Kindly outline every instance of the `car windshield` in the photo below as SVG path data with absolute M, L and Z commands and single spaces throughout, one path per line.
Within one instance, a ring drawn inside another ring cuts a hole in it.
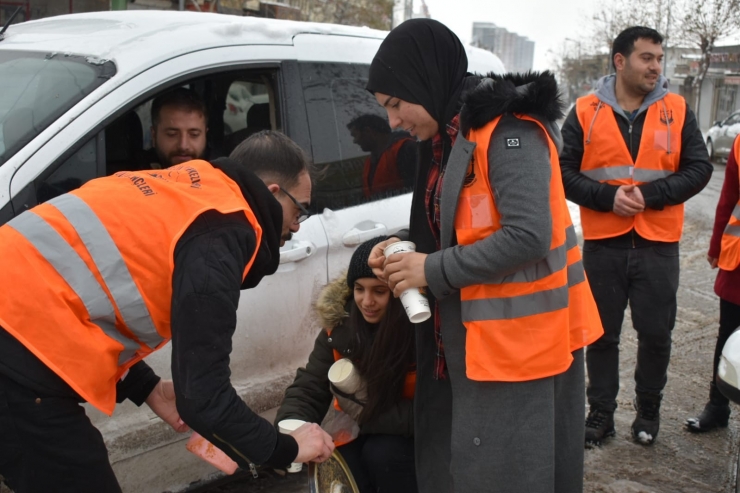
M 25 145 L 33 139 L 53 122 L 88 94 L 103 83 L 115 73 L 115 65 L 111 62 L 85 56 L 66 54 L 0 50 L 0 166 L 6 162 Z

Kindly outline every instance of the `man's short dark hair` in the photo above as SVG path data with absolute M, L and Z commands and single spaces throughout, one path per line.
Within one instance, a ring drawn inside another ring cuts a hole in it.
M 238 163 L 243 165 L 258 176 L 264 181 L 272 181 L 287 190 L 298 184 L 300 174 L 305 171 L 311 175 L 312 171 L 310 163 L 302 149 L 292 140 L 281 132 L 269 130 L 264 130 L 254 134 L 243 141 L 233 150 L 229 157 Z
M 615 55 L 618 53 L 628 58 L 634 50 L 634 44 L 639 39 L 647 39 L 656 44 L 662 44 L 663 40 L 663 36 L 657 31 L 651 28 L 640 26 L 633 26 L 622 30 L 615 39 L 612 45 L 611 60 L 612 67 L 616 70 L 616 65 L 614 61 Z
M 203 101 L 195 91 L 182 87 L 178 87 L 156 97 L 153 101 L 151 109 L 151 117 L 152 125 L 156 127 L 160 120 L 160 112 L 163 107 L 173 107 L 190 112 L 195 111 L 202 114 L 207 124 L 208 120 L 207 108 Z
M 348 130 L 356 129 L 360 130 L 366 128 L 374 130 L 377 132 L 386 134 L 391 133 L 390 125 L 386 119 L 373 114 L 365 114 L 357 117 L 350 121 L 347 125 Z

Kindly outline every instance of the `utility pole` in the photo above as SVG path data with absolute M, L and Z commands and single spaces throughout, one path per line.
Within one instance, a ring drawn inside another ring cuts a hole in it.
M 666 74 L 668 69 L 669 53 L 668 53 L 670 38 L 670 33 L 672 17 L 671 17 L 673 1 L 669 0 L 667 3 L 667 10 L 666 29 L 664 35 L 664 42 L 663 44 L 665 55 L 663 59 L 663 73 Z

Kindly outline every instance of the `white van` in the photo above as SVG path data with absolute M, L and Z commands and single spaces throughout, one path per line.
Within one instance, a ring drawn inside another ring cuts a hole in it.
M 23 211 L 94 178 L 129 169 L 139 153 L 147 147 L 150 123 L 148 113 L 152 98 L 173 87 L 186 86 L 198 92 L 209 109 L 208 145 L 213 155 L 226 154 L 235 134 L 260 128 L 280 129 L 298 143 L 325 172 L 315 183 L 312 207 L 317 211 L 282 250 L 279 270 L 254 289 L 242 293 L 231 361 L 233 385 L 254 411 L 263 412 L 278 405 L 297 368 L 305 363 L 319 329 L 309 309 L 320 288 L 347 266 L 352 250 L 365 239 L 407 228 L 411 196 L 403 187 L 366 199 L 362 190 L 362 164 L 367 155 L 354 143 L 346 124 L 360 114 L 386 115 L 365 88 L 370 62 L 386 32 L 363 28 L 200 13 L 159 11 L 123 11 L 62 16 L 10 26 L 0 44 L 0 225 Z M 185 452 L 185 436 L 175 434 L 146 408 L 123 403 L 110 420 L 90 407 L 89 414 L 106 439 L 114 469 L 125 492 L 178 491 L 216 471 Z M 471 72 L 504 72 L 500 60 L 490 52 L 468 47 Z M 159 375 L 169 376 L 170 354 L 167 347 L 146 360 Z M 269 118 L 254 122 L 248 110 L 260 105 Z

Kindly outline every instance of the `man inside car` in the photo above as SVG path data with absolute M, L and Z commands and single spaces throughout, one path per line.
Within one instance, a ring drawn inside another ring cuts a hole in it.
M 206 153 L 208 124 L 207 111 L 205 104 L 195 91 L 180 86 L 155 98 L 151 108 L 151 132 L 152 148 L 147 153 L 147 163 L 151 169 L 164 169 L 177 164 L 196 159 L 207 159 Z

